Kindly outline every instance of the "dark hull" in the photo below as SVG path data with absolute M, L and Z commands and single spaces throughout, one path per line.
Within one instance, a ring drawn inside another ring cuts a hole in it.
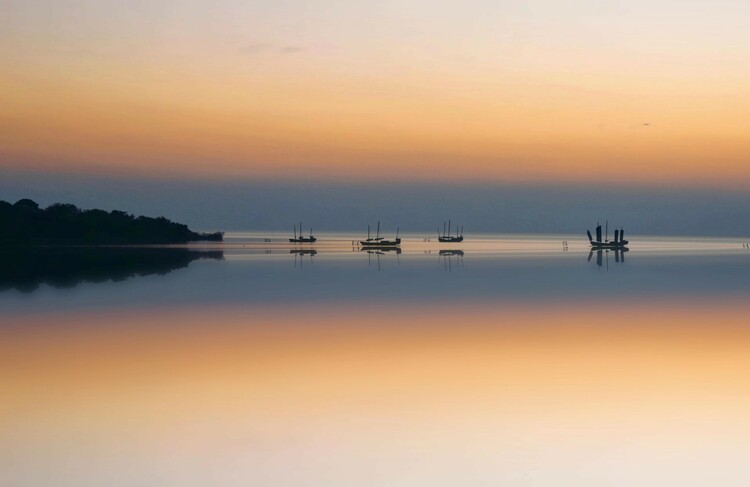
M 317 237 L 303 237 L 301 238 L 290 238 L 289 241 L 291 243 L 313 243 L 317 241 Z
M 442 243 L 458 243 L 463 241 L 463 236 L 454 237 L 446 236 L 438 236 L 438 241 Z
M 360 241 L 360 245 L 364 247 L 369 247 L 373 248 L 382 247 L 394 247 L 400 245 L 402 239 L 398 238 L 394 240 L 374 240 L 376 239 L 370 240 Z
M 592 241 L 590 243 L 593 250 L 600 249 L 624 249 L 628 245 L 628 241 L 616 242 L 598 242 Z

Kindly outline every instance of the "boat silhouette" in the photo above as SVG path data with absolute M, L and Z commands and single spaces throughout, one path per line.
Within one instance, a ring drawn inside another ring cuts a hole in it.
M 368 236 L 366 240 L 360 241 L 360 245 L 363 247 L 375 248 L 380 247 L 395 247 L 401 245 L 401 240 L 399 237 L 399 230 L 397 227 L 396 237 L 392 240 L 384 239 L 386 238 L 380 236 L 380 222 L 378 221 L 376 234 L 375 238 L 371 237 L 370 227 L 368 224 Z
M 614 241 L 608 241 L 608 221 L 605 221 L 605 230 L 604 241 L 602 238 L 602 226 L 598 223 L 595 230 L 596 234 L 596 240 L 593 239 L 591 232 L 587 229 L 587 235 L 592 249 L 621 249 L 626 247 L 629 242 L 624 239 L 624 229 L 621 227 L 618 231 L 616 228 L 614 235 Z
M 302 223 L 300 223 L 299 228 L 299 235 L 297 235 L 297 228 L 295 223 L 294 230 L 294 237 L 289 239 L 289 243 L 313 243 L 317 241 L 317 238 L 313 236 L 311 227 L 310 231 L 310 235 L 308 237 L 304 237 L 302 233 Z
M 460 228 L 460 232 L 456 227 L 456 236 L 451 235 L 451 222 L 449 218 L 447 225 L 447 233 L 446 230 L 446 224 L 444 221 L 444 227 L 441 235 L 439 227 L 438 229 L 438 241 L 442 243 L 458 243 L 463 241 L 463 227 Z

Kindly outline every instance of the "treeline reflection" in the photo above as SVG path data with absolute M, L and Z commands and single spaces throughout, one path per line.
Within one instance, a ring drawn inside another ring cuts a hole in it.
M 44 284 L 59 288 L 74 287 L 83 282 L 97 283 L 111 281 L 122 281 L 139 276 L 156 275 L 164 275 L 174 270 L 186 267 L 193 261 L 200 259 L 223 259 L 223 251 L 202 251 L 179 248 L 94 247 L 89 248 L 0 248 L 0 291 L 14 289 L 24 292 L 31 292 Z

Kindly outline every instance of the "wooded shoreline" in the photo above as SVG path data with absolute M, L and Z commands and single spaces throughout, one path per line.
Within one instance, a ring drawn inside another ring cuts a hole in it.
M 44 209 L 31 199 L 22 199 L 13 204 L 0 200 L 0 244 L 5 245 L 29 246 L 52 245 L 128 245 L 151 244 L 175 244 L 199 241 L 223 241 L 223 232 L 200 233 L 190 230 L 187 225 L 174 222 L 164 217 L 135 216 L 126 212 L 117 210 L 107 211 L 98 209 L 84 210 L 70 204 L 56 203 Z

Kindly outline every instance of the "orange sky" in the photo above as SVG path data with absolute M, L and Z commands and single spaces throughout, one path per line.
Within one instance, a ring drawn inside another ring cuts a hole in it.
M 208 7 L 199 1 L 171 7 L 162 4 L 123 6 L 114 2 L 68 5 L 38 0 L 5 6 L 0 26 L 0 168 L 184 177 L 350 180 L 397 179 L 569 182 L 595 180 L 657 184 L 706 184 L 740 187 L 750 181 L 750 83 L 750 45 L 744 21 L 750 14 L 747 3 L 658 0 L 607 6 L 599 2 L 471 2 L 460 7 L 432 2 L 385 2 L 376 6 L 299 2 L 272 6 L 225 0 Z

